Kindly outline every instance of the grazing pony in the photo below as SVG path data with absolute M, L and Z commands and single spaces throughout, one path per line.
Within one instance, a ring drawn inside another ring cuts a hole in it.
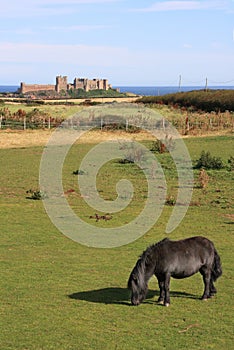
M 154 273 L 158 281 L 160 292 L 158 303 L 170 306 L 170 294 L 169 289 L 171 277 L 178 279 L 189 277 L 198 272 L 202 274 L 204 285 L 204 292 L 201 299 L 205 300 L 213 296 L 217 292 L 213 283 L 222 275 L 222 270 L 220 258 L 212 242 L 205 237 L 198 236 L 176 241 L 172 241 L 167 238 L 147 248 L 140 257 L 130 275 L 128 282 L 128 287 L 131 291 L 131 301 L 132 305 L 138 305 L 146 298 L 148 287 L 148 281 Z

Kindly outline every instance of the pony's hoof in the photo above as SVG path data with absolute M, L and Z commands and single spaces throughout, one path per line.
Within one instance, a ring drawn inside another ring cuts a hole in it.
M 164 305 L 164 301 L 162 300 L 160 300 L 156 303 L 159 305 Z
M 215 297 L 217 292 L 211 292 L 209 296 L 209 298 L 211 298 Z
M 165 303 L 164 305 L 165 307 L 169 307 L 171 305 L 169 303 Z

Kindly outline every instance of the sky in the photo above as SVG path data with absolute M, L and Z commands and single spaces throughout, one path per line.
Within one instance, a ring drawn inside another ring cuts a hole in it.
M 43 84 L 55 84 L 56 75 L 67 75 L 69 82 L 73 82 L 74 78 L 105 78 L 114 86 L 177 86 L 181 80 L 181 86 L 204 86 L 207 78 L 208 86 L 222 85 L 227 86 L 234 86 L 234 0 L 167 0 L 36 0 L 9 0 L 1 2 L 0 17 L 0 85 L 17 85 L 21 82 Z

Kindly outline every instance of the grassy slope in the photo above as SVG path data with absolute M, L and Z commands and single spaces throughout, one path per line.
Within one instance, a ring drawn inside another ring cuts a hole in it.
M 158 103 L 171 104 L 183 106 L 187 108 L 191 108 L 208 112 L 214 111 L 218 112 L 219 111 L 223 112 L 227 111 L 234 111 L 234 90 L 207 90 L 209 91 L 201 90 L 194 90 L 196 91 L 182 92 L 174 93 L 161 96 L 146 96 L 139 99 L 139 102 L 146 103 Z
M 11 113 L 15 113 L 20 109 L 24 110 L 27 114 L 36 108 L 44 113 L 48 113 L 51 117 L 60 119 L 63 118 L 67 118 L 79 112 L 83 108 L 78 105 L 71 106 L 69 105 L 51 105 L 47 104 L 43 105 L 34 105 L 20 104 L 22 103 L 16 104 L 11 104 L 7 103 L 0 105 L 0 109 L 4 108 L 8 108 L 9 109 Z
M 182 109 L 174 106 L 158 105 L 154 105 L 150 107 L 157 113 L 172 123 L 182 135 L 194 135 L 198 136 L 212 134 L 225 134 L 233 131 L 233 121 L 234 116 L 233 112 L 215 113 L 213 112 L 209 113 L 198 111 L 192 111 L 188 109 Z M 41 105 L 27 105 L 22 103 L 16 104 L 5 103 L 5 104 L 0 105 L 0 112 L 6 108 L 10 111 L 11 117 L 8 115 L 6 119 L 10 122 L 14 116 L 11 116 L 21 109 L 27 113 L 27 128 L 32 127 L 35 121 L 40 121 L 40 113 L 42 118 L 46 116 L 52 118 L 52 125 L 53 123 L 53 118 L 60 122 L 62 120 L 81 112 L 84 107 L 77 104 L 73 106 L 65 105 L 53 105 L 49 104 Z M 36 115 L 30 117 L 30 113 L 36 108 Z M 21 124 L 16 126 L 23 128 L 23 118 L 21 117 Z M 189 131 L 186 125 L 186 120 L 187 116 L 189 121 Z M 127 98 L 122 100 L 130 102 Z M 100 97 L 99 102 L 104 102 Z M 76 104 L 79 100 L 74 100 Z M 20 121 L 16 118 L 15 122 Z M 109 99 L 109 101 L 113 101 L 113 99 Z M 3 125 L 3 129 L 7 127 Z M 45 127 L 45 125 L 41 126 L 39 127 Z M 35 124 L 34 127 L 38 127 Z
M 223 215 L 234 213 L 231 204 L 231 197 L 233 174 L 224 170 L 210 173 L 212 180 L 205 195 L 199 188 L 194 190 L 194 200 L 199 201 L 200 206 L 192 206 L 180 226 L 170 235 L 174 239 L 199 234 L 205 235 L 213 240 L 222 258 L 224 274 L 217 283 L 218 296 L 206 303 L 199 300 L 203 288 L 200 275 L 196 275 L 190 279 L 171 282 L 172 306 L 168 308 L 157 306 L 152 296 L 159 294 L 155 279 L 150 282 L 150 290 L 147 301 L 137 308 L 128 307 L 129 296 L 126 286 L 128 276 L 139 254 L 151 243 L 163 238 L 166 222 L 171 212 L 171 207 L 166 207 L 158 222 L 145 236 L 129 245 L 114 249 L 95 249 L 82 246 L 66 238 L 52 225 L 45 212 L 41 201 L 26 200 L 26 190 L 38 187 L 38 170 L 42 148 L 22 149 L 0 150 L 1 156 L 0 168 L 1 180 L 0 186 L 1 266 L 0 274 L 1 282 L 1 326 L 0 341 L 2 349 L 46 349 L 187 349 L 231 349 L 233 345 L 233 326 L 232 301 L 233 271 L 232 266 L 233 222 Z M 231 153 L 232 137 L 186 139 L 193 160 L 198 157 L 203 148 L 227 160 Z M 77 169 L 77 151 L 74 147 L 65 166 L 65 187 L 69 188 L 74 182 L 70 171 Z M 79 205 L 71 195 L 70 200 L 73 206 Z M 113 193 L 113 188 L 107 188 L 108 196 Z M 175 190 L 172 180 L 169 185 L 171 191 Z M 167 177 L 171 178 L 170 170 L 165 170 Z M 82 215 L 88 215 L 85 210 Z

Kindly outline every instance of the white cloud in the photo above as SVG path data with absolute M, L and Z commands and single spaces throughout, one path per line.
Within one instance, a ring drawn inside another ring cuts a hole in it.
M 210 48 L 217 49 L 221 49 L 222 47 L 222 43 L 215 41 L 213 42 L 211 42 L 210 46 L 212 47 Z
M 41 83 L 50 83 L 54 81 L 54 77 L 59 74 L 67 75 L 73 78 L 76 76 L 86 76 L 91 78 L 97 76 L 105 76 L 112 84 L 155 85 L 160 81 L 173 81 L 175 76 L 182 75 L 182 81 L 187 75 L 191 81 L 196 81 L 202 77 L 213 77 L 213 79 L 222 81 L 230 79 L 230 71 L 232 71 L 234 56 L 233 52 L 226 53 L 221 50 L 215 50 L 215 53 L 209 50 L 198 52 L 194 52 L 194 50 L 181 50 L 177 53 L 172 51 L 168 48 L 167 51 L 155 48 L 148 50 L 135 50 L 125 47 L 111 46 L 65 45 L 50 45 L 27 43 L 8 43 L 0 42 L 0 74 L 3 84 L 12 81 L 12 83 L 21 81 Z M 222 67 L 219 65 L 222 61 Z
M 90 31 L 94 30 L 109 29 L 110 27 L 111 26 L 99 25 L 75 25 L 73 26 L 53 26 L 46 29 L 51 30 L 53 30 L 66 32 L 79 31 Z
M 183 52 L 176 53 L 169 50 L 165 51 L 156 49 L 141 51 L 143 50 L 132 50 L 123 46 L 106 46 L 59 44 L 17 43 L 9 42 L 0 42 L 0 63 L 8 62 L 9 63 L 26 63 L 41 63 L 45 64 L 54 63 L 58 63 L 63 65 L 74 64 L 79 65 L 109 67 L 118 66 L 120 67 L 125 66 L 136 67 L 144 65 L 145 69 L 148 66 L 154 66 L 157 64 L 165 66 L 167 62 L 171 62 L 171 58 L 173 55 L 173 60 L 183 60 L 189 58 L 196 62 L 200 56 L 201 61 L 208 57 L 214 60 L 218 57 L 224 61 L 228 61 L 228 57 L 234 59 L 232 51 L 229 55 L 226 53 L 220 54 L 216 52 L 214 57 L 214 52 L 191 52 L 188 49 L 187 54 Z M 191 47 L 187 43 L 186 47 Z
M 184 45 L 183 43 L 183 47 L 187 49 L 191 49 L 192 47 L 192 45 L 190 44 L 185 43 Z
M 74 8 L 68 6 L 66 7 L 41 7 L 38 3 L 38 7 L 35 3 L 30 2 L 29 4 L 27 0 L 23 0 L 21 1 L 16 3 L 8 2 L 4 4 L 1 8 L 0 14 L 0 18 L 17 18 L 34 17 L 47 16 L 64 15 L 74 13 Z
M 148 7 L 137 9 L 134 11 L 145 12 L 155 12 L 168 11 L 189 10 L 194 10 L 213 9 L 217 9 L 217 10 L 226 8 L 227 3 L 223 0 L 211 1 L 212 0 L 198 1 L 200 0 L 194 1 L 176 1 L 172 0 L 170 1 L 159 1 L 155 3 Z
M 98 25 L 92 24 L 94 25 L 90 25 L 86 25 L 60 26 L 53 26 L 43 27 L 39 30 L 51 31 L 71 33 L 69 32 L 84 32 L 102 30 L 102 29 L 106 30 L 111 28 L 111 26 L 102 25 Z M 7 29 L 0 30 L 0 35 L 13 34 L 19 36 L 31 36 L 37 34 L 38 34 L 38 30 L 33 30 L 29 28 L 19 28 L 13 29 L 13 28 L 9 30 Z
M 0 43 L 0 62 L 29 63 L 52 63 L 69 64 L 101 66 L 111 66 L 113 62 L 118 62 L 120 57 L 127 57 L 129 54 L 128 49 L 121 47 L 94 46 L 82 45 L 70 45 L 56 44 L 52 45 L 28 43 L 14 43 L 11 42 L 7 43 Z
M 35 31 L 34 31 L 30 28 L 21 28 L 13 29 L 13 28 L 9 30 L 7 29 L 0 30 L 0 34 L 5 34 L 3 35 L 7 34 L 22 35 L 35 35 Z
M 110 3 L 119 1 L 121 0 L 37 0 L 34 2 L 40 5 L 47 5 L 45 6 L 52 5 L 67 5 L 72 4 L 76 5 L 83 4 L 93 4 L 106 3 Z
M 124 1 L 122 0 L 62 0 L 19 0 L 21 1 L 15 0 L 10 1 L 5 1 L 1 6 L 0 17 L 17 17 L 21 16 L 22 17 L 48 15 L 58 15 L 73 13 L 76 5 L 97 4 L 104 4 Z M 78 11 L 77 7 L 75 11 Z
M 37 3 L 40 5 L 58 5 L 81 4 L 89 4 L 106 3 L 110 3 L 120 1 L 122 0 L 36 0 L 35 3 Z

